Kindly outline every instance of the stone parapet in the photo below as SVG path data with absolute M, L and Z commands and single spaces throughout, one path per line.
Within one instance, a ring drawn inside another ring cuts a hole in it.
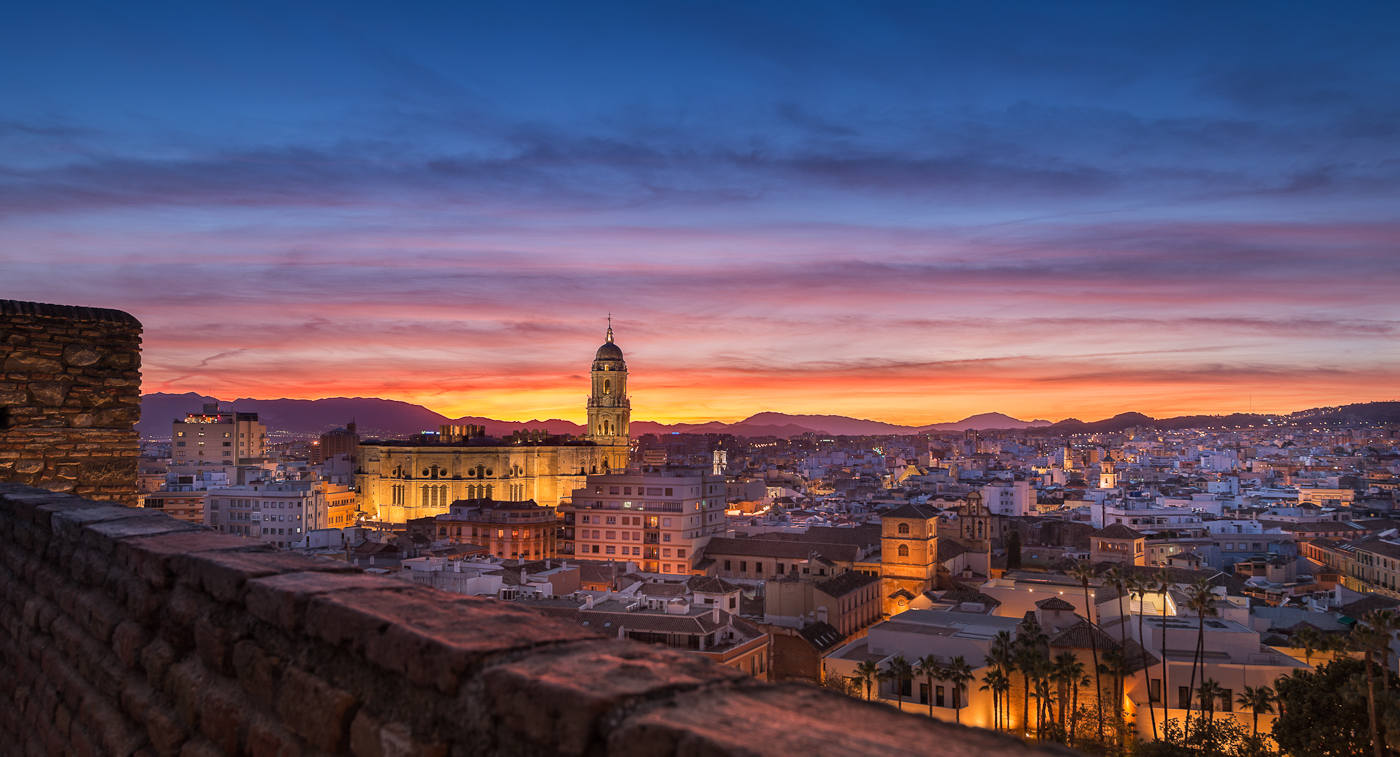
M 123 311 L 0 300 L 0 481 L 16 482 L 135 506 L 138 439 L 134 426 L 139 418 L 141 324 Z
M 807 686 L 765 684 L 682 652 L 607 639 L 581 627 L 497 601 L 444 593 L 362 572 L 339 561 L 269 551 L 248 540 L 216 533 L 159 514 L 13 484 L 0 484 L 0 726 L 0 755 L 101 754 L 173 757 L 348 754 L 363 757 L 451 755 L 962 755 L 971 756 L 1051 754 L 995 734 L 936 721 Z

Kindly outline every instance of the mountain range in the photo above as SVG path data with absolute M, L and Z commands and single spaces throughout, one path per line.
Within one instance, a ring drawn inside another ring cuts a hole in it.
M 1137 426 L 1153 427 L 1165 430 L 1260 425 L 1271 420 L 1326 422 L 1400 422 L 1400 402 L 1378 402 L 1302 411 L 1285 417 L 1248 414 L 1221 416 L 1196 415 L 1157 419 L 1138 413 L 1126 413 L 1093 423 L 1071 418 L 1054 423 L 1044 420 L 1023 421 L 1000 413 L 979 414 L 956 422 L 911 427 L 834 415 L 794 415 L 772 412 L 759 413 L 736 423 L 666 424 L 647 421 L 633 421 L 632 435 L 683 433 L 724 433 L 750 437 L 771 436 L 788 438 L 806 433 L 852 436 L 910 434 L 932 431 L 1023 429 L 1035 434 L 1110 433 Z M 257 413 L 269 430 L 299 437 L 315 436 L 354 420 L 361 438 L 402 438 L 449 423 L 482 425 L 489 436 L 502 437 L 521 429 L 547 429 L 550 433 L 581 435 L 585 430 L 582 425 L 562 419 L 507 421 L 471 416 L 450 418 L 416 404 L 377 398 L 330 398 L 314 400 L 242 398 L 220 404 L 226 410 Z M 136 426 L 143 437 L 158 438 L 168 435 L 171 421 L 201 411 L 203 404 L 218 400 L 194 393 L 179 394 L 153 393 L 142 397 L 142 419 Z

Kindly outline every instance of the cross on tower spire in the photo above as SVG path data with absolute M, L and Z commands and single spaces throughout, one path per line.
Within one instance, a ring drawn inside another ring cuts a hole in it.
M 613 343 L 614 339 L 613 332 L 611 325 L 611 317 L 609 312 L 607 317 L 608 325 L 606 337 L 606 343 Z

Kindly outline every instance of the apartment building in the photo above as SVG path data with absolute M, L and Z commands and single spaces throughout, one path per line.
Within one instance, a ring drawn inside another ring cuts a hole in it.
M 293 548 L 303 543 L 309 530 L 326 528 L 329 515 L 324 489 L 311 482 L 261 482 L 251 484 L 211 490 L 205 493 L 204 524 L 221 532 L 257 539 L 279 548 Z
M 217 403 L 206 403 L 201 413 L 190 413 L 185 418 L 172 421 L 172 466 L 231 466 L 261 462 L 267 455 L 266 426 L 259 422 L 257 413 L 243 413 L 220 410 Z
M 560 541 L 560 554 L 586 560 L 632 559 L 644 572 L 690 575 L 700 550 L 715 536 L 725 534 L 725 477 L 700 469 L 674 468 L 588 476 L 584 487 L 573 491 L 570 504 L 561 507 L 564 533 Z

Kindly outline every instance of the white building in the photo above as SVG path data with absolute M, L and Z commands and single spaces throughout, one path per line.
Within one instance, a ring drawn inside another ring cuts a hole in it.
M 995 514 L 1009 516 L 1025 516 L 1037 514 L 1037 493 L 1027 481 L 999 481 L 981 487 L 981 493 L 988 508 Z
M 325 493 L 311 482 L 281 482 L 277 483 L 257 483 L 241 486 L 209 490 L 205 498 L 204 524 L 222 532 L 261 540 L 280 548 L 305 547 L 307 531 L 326 528 L 328 511 Z

